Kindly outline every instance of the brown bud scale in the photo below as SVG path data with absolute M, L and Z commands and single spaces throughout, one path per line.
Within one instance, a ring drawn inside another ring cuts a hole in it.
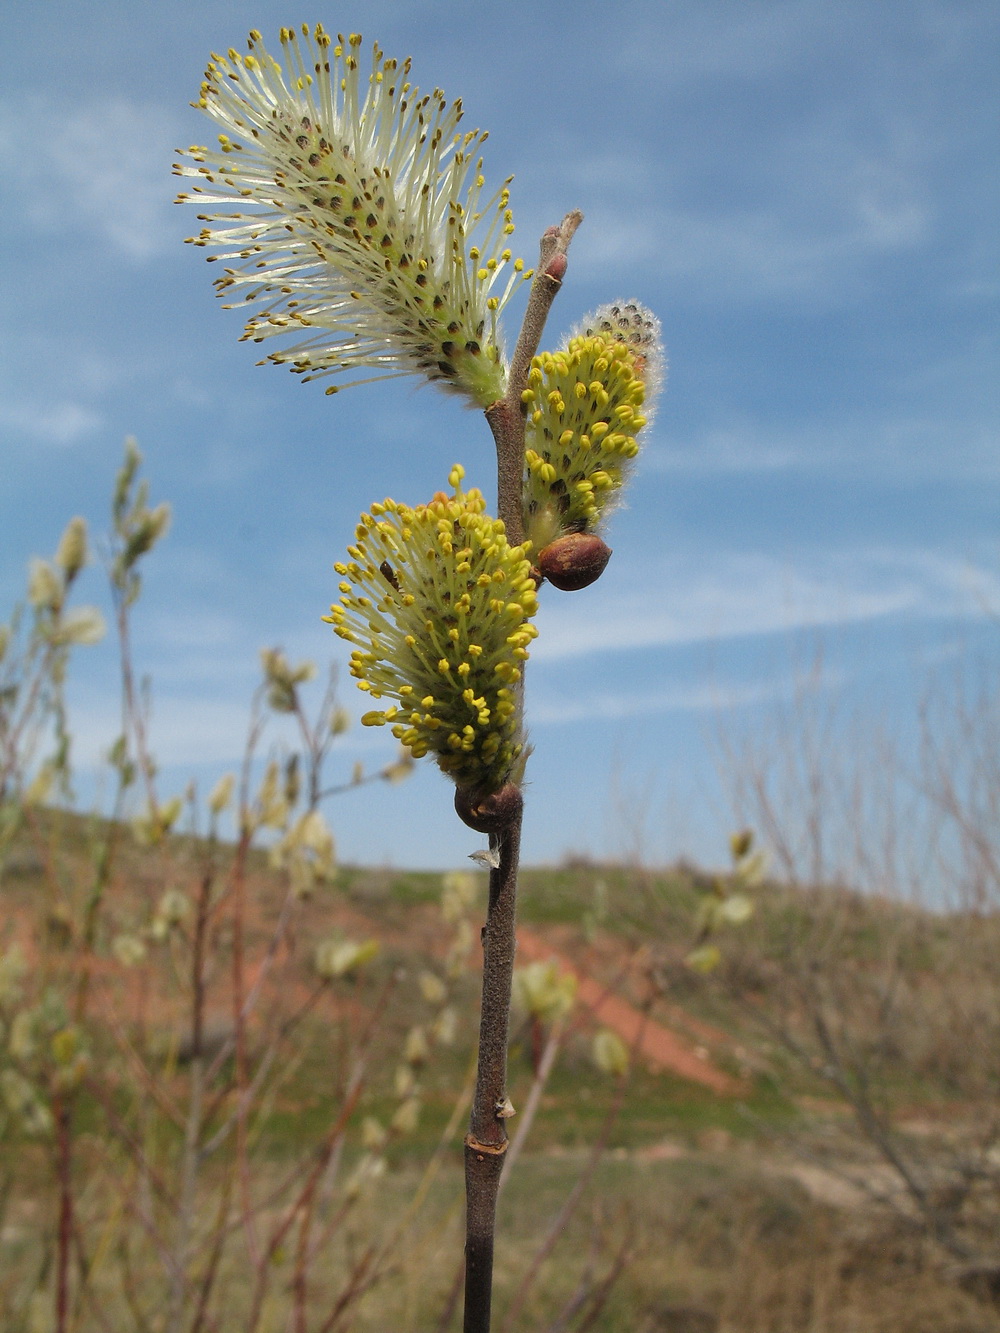
M 462 821 L 477 832 L 489 834 L 503 832 L 520 812 L 523 805 L 523 797 L 519 788 L 512 782 L 508 782 L 496 792 L 486 794 L 458 786 L 455 796 L 455 809 Z
M 603 573 L 612 553 L 611 549 L 595 533 L 575 532 L 558 537 L 538 554 L 538 568 L 546 580 L 560 590 L 573 591 L 589 586 Z

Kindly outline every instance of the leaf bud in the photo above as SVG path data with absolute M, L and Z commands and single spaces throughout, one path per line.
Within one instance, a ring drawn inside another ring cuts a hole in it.
M 510 781 L 497 791 L 489 793 L 457 787 L 455 797 L 455 809 L 462 821 L 477 832 L 489 834 L 502 833 L 520 813 L 523 806 L 523 796 L 518 786 Z
M 542 576 L 558 589 L 566 591 L 575 591 L 588 586 L 597 580 L 603 572 L 613 552 L 596 533 L 571 532 L 558 538 L 543 549 L 538 556 L 538 569 Z

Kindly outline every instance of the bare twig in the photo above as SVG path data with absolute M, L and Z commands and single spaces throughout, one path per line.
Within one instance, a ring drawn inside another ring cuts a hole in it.
M 491 844 L 499 853 L 499 865 L 491 871 L 487 919 L 483 934 L 484 962 L 478 1070 L 469 1130 L 465 1143 L 466 1211 L 466 1261 L 464 1333 L 489 1333 L 496 1203 L 507 1143 L 503 1117 L 498 1114 L 506 1100 L 507 1047 L 515 936 L 517 875 L 520 845 L 521 802 L 501 832 L 491 835 Z M 583 215 L 578 212 L 568 214 L 560 226 L 548 229 L 540 241 L 540 258 L 512 361 L 505 396 L 485 411 L 496 444 L 498 475 L 498 516 L 504 523 L 508 541 L 516 545 L 524 541 L 522 497 L 525 433 L 522 401 L 531 361 L 537 350 L 547 316 L 566 270 L 568 248 Z
M 631 1222 L 610 1269 L 593 1293 L 591 1307 L 576 1328 L 576 1333 L 585 1333 L 592 1328 L 603 1311 L 612 1290 L 630 1260 L 634 1241 L 634 1228 Z
M 552 1023 L 525 1103 L 518 1117 L 517 1128 L 509 1147 L 505 1169 L 500 1182 L 498 1193 L 502 1193 L 523 1147 L 534 1121 L 545 1088 L 562 1045 L 565 1027 L 565 1018 L 561 1015 Z
M 628 1084 L 627 1077 L 621 1077 L 614 1100 L 606 1115 L 601 1131 L 592 1148 L 585 1166 L 552 1223 L 527 1272 L 519 1284 L 516 1296 L 507 1312 L 501 1333 L 518 1328 L 517 1321 L 543 1264 L 549 1255 L 571 1219 L 604 1153 L 625 1100 Z
M 521 396 L 526 388 L 531 362 L 537 351 L 550 308 L 560 288 L 567 266 L 567 252 L 573 236 L 583 219 L 582 213 L 575 211 L 567 214 L 560 226 L 550 228 L 541 239 L 539 264 L 534 277 L 524 318 L 512 358 L 505 396 L 488 409 L 485 414 L 496 441 L 498 466 L 498 516 L 504 521 L 508 541 L 516 545 L 524 541 L 522 496 L 525 441 L 525 426 Z
M 72 1156 L 72 1102 L 60 1097 L 54 1104 L 56 1132 L 57 1174 L 59 1190 L 59 1215 L 57 1239 L 56 1310 L 56 1333 L 66 1333 L 69 1310 L 69 1264 L 73 1225 Z
M 615 1097 L 605 1117 L 600 1133 L 591 1150 L 586 1165 L 576 1181 L 537 1252 L 527 1273 L 521 1282 L 514 1300 L 506 1315 L 501 1333 L 513 1330 L 542 1265 L 552 1250 L 571 1219 L 603 1156 L 624 1103 L 628 1087 L 628 1075 L 619 1076 Z M 630 1057 L 632 1061 L 640 1049 L 651 1007 L 655 998 L 655 990 L 650 988 L 641 1012 L 642 1018 L 631 1044 Z

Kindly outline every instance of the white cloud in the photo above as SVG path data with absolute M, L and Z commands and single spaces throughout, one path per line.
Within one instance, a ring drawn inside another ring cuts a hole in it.
M 566 724 L 581 721 L 614 720 L 637 716 L 646 716 L 669 711 L 719 712 L 760 702 L 785 694 L 791 687 L 791 681 L 771 679 L 742 685 L 699 682 L 675 685 L 668 688 L 649 692 L 635 689 L 625 694 L 606 693 L 557 698 L 546 696 L 544 682 L 539 689 L 539 697 L 528 705 L 528 725 Z
M 694 475 L 751 473 L 781 471 L 829 462 L 829 453 L 811 451 L 798 433 L 791 439 L 782 439 L 780 431 L 768 432 L 755 422 L 748 421 L 737 425 L 710 428 L 696 438 L 678 444 L 650 444 L 642 452 L 642 467 L 644 472 Z
M 828 208 L 814 199 L 809 206 L 777 191 L 772 209 L 728 209 L 724 215 L 687 208 L 661 200 L 649 200 L 643 206 L 641 219 L 622 219 L 618 199 L 594 202 L 588 209 L 588 230 L 574 249 L 574 263 L 582 273 L 593 278 L 611 265 L 618 270 L 654 266 L 659 280 L 677 289 L 680 283 L 697 289 L 698 300 L 734 302 L 821 296 L 837 304 L 850 295 L 867 260 L 918 245 L 928 236 L 932 219 L 929 209 L 901 188 L 897 199 L 868 186 L 845 184 L 836 206 Z M 831 179 L 825 159 L 810 164 L 788 163 L 787 178 L 814 185 L 816 195 L 836 195 L 841 183 Z
M 158 107 L 115 98 L 73 110 L 39 98 L 27 106 L 0 106 L 0 162 L 12 197 L 20 199 L 26 223 L 60 235 L 84 227 L 97 233 L 118 252 L 142 262 L 172 246 L 177 238 L 166 219 L 175 190 L 166 167 L 177 135 L 178 120 Z
M 734 419 L 714 425 L 692 438 L 648 446 L 641 457 L 644 471 L 688 475 L 758 473 L 798 470 L 872 475 L 878 473 L 897 484 L 902 475 L 910 481 L 932 478 L 991 481 L 1000 478 L 1000 441 L 995 430 L 980 422 L 949 419 L 929 412 L 923 416 L 850 417 L 814 426 L 808 423 L 770 427 L 752 418 Z
M 156 691 L 156 681 L 149 731 L 149 747 L 159 769 L 173 768 L 196 769 L 205 765 L 239 766 L 244 756 L 251 719 L 251 695 L 236 698 L 202 693 L 168 694 Z M 71 691 L 70 708 L 74 763 L 81 771 L 100 772 L 106 768 L 108 751 L 121 730 L 120 705 L 116 694 L 93 685 Z M 354 725 L 336 750 L 341 764 L 359 754 L 377 753 L 389 757 L 395 744 L 385 730 Z M 293 719 L 270 715 L 258 749 L 258 757 L 265 756 L 282 737 L 291 744 L 302 744 Z
M 980 616 L 1000 606 L 1000 577 L 953 557 L 923 551 L 875 550 L 803 558 L 795 569 L 762 554 L 736 554 L 669 560 L 636 571 L 629 590 L 595 588 L 588 596 L 585 617 L 577 605 L 545 598 L 538 619 L 540 634 L 531 657 L 542 662 L 584 655 L 706 642 L 870 621 L 903 613 L 915 618 L 963 614 Z
M 863 6 L 840 8 L 804 0 L 748 5 L 729 1 L 696 6 L 663 4 L 653 18 L 619 26 L 621 69 L 647 72 L 641 114 L 630 128 L 627 151 L 622 151 L 620 126 L 614 123 L 604 135 L 587 124 L 550 147 L 531 184 L 557 208 L 557 199 L 580 197 L 586 201 L 587 224 L 574 245 L 574 270 L 594 277 L 607 268 L 644 269 L 676 289 L 691 286 L 699 303 L 807 298 L 837 305 L 856 297 L 872 260 L 913 251 L 933 241 L 938 220 L 933 172 L 953 156 L 956 130 L 942 125 L 936 101 L 900 85 L 891 62 L 880 80 L 852 48 L 869 23 Z M 737 82 L 741 79 L 763 80 L 770 94 L 763 102 Z M 786 71 L 791 82 L 782 113 L 771 103 Z M 808 96 L 800 88 L 814 68 L 817 76 Z M 842 77 L 830 77 L 832 59 L 842 68 Z M 902 32 L 883 35 L 889 49 Z M 718 79 L 718 96 L 706 91 Z
M 247 737 L 249 709 L 243 702 L 201 698 L 171 699 L 160 697 L 155 700 L 149 734 L 151 750 L 159 767 L 208 763 L 237 764 L 241 758 Z M 89 692 L 86 705 L 73 710 L 74 756 L 83 769 L 104 767 L 108 749 L 121 730 L 119 704 L 114 696 L 96 697 Z
M 81 403 L 65 402 L 45 405 L 15 404 L 0 405 L 0 426 L 43 443 L 68 446 L 93 433 L 103 425 L 102 417 Z

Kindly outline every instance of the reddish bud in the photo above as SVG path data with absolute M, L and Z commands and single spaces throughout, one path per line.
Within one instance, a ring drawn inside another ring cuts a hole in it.
M 602 574 L 613 552 L 596 534 L 578 532 L 566 534 L 554 540 L 538 554 L 538 567 L 543 577 L 560 590 L 573 591 L 589 586 Z
M 508 782 L 496 792 L 486 794 L 458 786 L 455 796 L 455 809 L 462 821 L 477 832 L 489 834 L 503 832 L 520 812 L 523 805 L 523 797 L 519 788 L 512 782 Z
M 561 281 L 565 275 L 568 267 L 568 260 L 565 253 L 559 252 L 550 260 L 546 266 L 545 271 L 548 276 L 556 281 Z

